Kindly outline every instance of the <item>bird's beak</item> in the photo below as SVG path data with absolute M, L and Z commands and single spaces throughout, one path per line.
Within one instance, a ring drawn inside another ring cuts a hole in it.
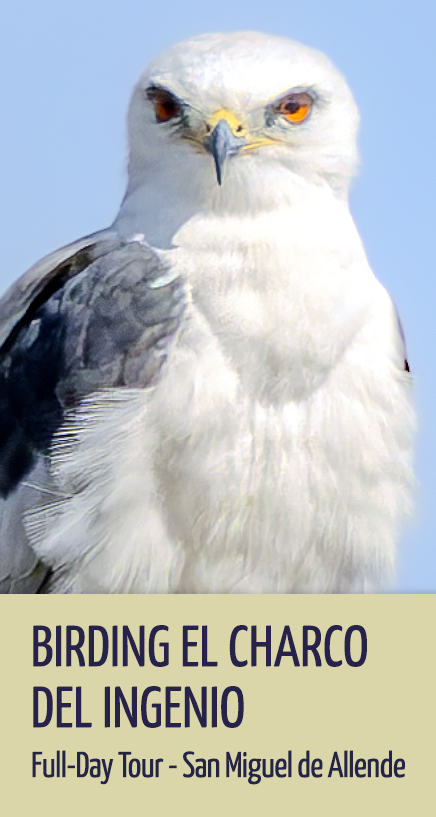
M 243 125 L 232 112 L 225 109 L 220 109 L 208 122 L 208 134 L 203 141 L 204 146 L 212 155 L 214 159 L 218 184 L 222 185 L 223 167 L 228 156 L 236 153 L 243 147 L 248 144 L 246 137 L 246 130 Z

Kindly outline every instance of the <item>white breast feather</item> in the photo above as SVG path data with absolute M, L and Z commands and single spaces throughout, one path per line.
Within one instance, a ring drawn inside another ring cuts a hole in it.
M 173 269 L 188 278 L 192 297 L 187 316 L 159 384 L 153 390 L 114 392 L 91 396 L 70 419 L 54 446 L 54 467 L 57 483 L 68 498 L 52 512 L 37 511 L 26 520 L 31 541 L 38 554 L 60 571 L 55 588 L 61 592 L 342 592 L 370 589 L 391 565 L 398 520 L 410 504 L 412 412 L 409 403 L 409 379 L 399 368 L 400 351 L 396 318 L 389 298 L 370 271 L 346 207 L 330 197 L 327 208 L 323 191 L 289 211 L 236 220 L 208 217 L 195 218 L 179 231 Z M 316 234 L 308 230 L 317 206 L 320 210 Z M 225 249 L 218 243 L 225 232 Z

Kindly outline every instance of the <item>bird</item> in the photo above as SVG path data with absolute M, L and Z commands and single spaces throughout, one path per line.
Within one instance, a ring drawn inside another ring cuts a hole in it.
M 358 167 L 358 110 L 345 79 L 324 54 L 286 38 L 248 31 L 199 35 L 172 47 L 153 60 L 135 86 L 128 114 L 129 157 L 127 190 L 113 225 L 44 257 L 15 283 L 0 301 L 0 588 L 2 593 L 360 593 L 383 589 L 392 577 L 399 527 L 412 505 L 415 414 L 403 333 L 392 299 L 371 270 L 348 206 L 349 187 Z

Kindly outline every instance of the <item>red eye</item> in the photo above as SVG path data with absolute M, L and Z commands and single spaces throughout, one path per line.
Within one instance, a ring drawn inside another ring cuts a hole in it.
M 295 123 L 299 123 L 305 120 L 310 113 L 313 101 L 310 95 L 306 92 L 299 93 L 292 93 L 278 101 L 275 107 L 275 111 L 286 118 L 289 121 Z
M 170 121 L 171 119 L 179 117 L 182 111 L 179 100 L 168 91 L 166 89 L 154 87 L 149 87 L 146 92 L 148 98 L 153 104 L 157 123 L 162 123 Z

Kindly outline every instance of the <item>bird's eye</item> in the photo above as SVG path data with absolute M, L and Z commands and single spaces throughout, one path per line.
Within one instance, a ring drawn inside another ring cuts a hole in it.
M 274 107 L 274 111 L 282 116 L 290 122 L 295 123 L 303 122 L 309 116 L 313 102 L 312 97 L 306 92 L 295 92 L 288 95 L 277 102 Z
M 164 123 L 180 116 L 182 112 L 181 104 L 175 96 L 165 89 L 156 87 L 149 87 L 146 92 L 147 97 L 153 104 L 157 123 Z

